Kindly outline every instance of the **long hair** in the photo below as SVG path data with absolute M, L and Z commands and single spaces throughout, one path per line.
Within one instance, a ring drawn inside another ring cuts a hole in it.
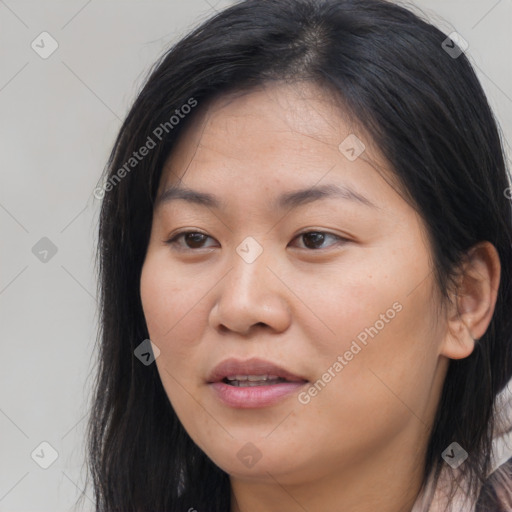
M 95 493 L 97 511 L 185 511 L 191 509 L 225 512 L 230 508 L 229 476 L 212 462 L 187 435 L 168 400 L 155 365 L 144 366 L 133 352 L 148 336 L 139 290 L 141 273 L 151 229 L 154 202 L 164 162 L 171 153 L 185 125 L 216 96 L 234 90 L 248 90 L 265 82 L 309 80 L 332 92 L 344 111 L 367 132 L 387 159 L 404 192 L 425 223 L 431 244 L 436 283 L 445 300 L 466 252 L 479 241 L 490 241 L 499 253 L 502 270 L 495 311 L 489 327 L 467 359 L 451 360 L 424 460 L 424 484 L 431 475 L 436 479 L 445 465 L 440 454 L 455 439 L 470 455 L 458 470 L 469 483 L 470 493 L 474 498 L 491 471 L 491 446 L 497 414 L 496 397 L 512 376 L 512 218 L 509 179 L 498 127 L 480 84 L 465 54 L 434 26 L 407 9 L 383 0 L 244 0 L 216 14 L 170 48 L 153 67 L 146 82 L 123 123 L 112 150 L 97 196 L 102 198 L 99 226 L 98 253 L 100 320 L 97 376 L 88 430 L 89 467 Z M 498 493 L 487 493 L 485 507 L 499 501 Z

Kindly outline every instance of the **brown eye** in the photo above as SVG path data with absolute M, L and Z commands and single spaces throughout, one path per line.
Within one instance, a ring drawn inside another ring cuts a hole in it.
M 301 234 L 297 236 L 297 239 L 303 239 L 305 248 L 314 250 L 323 249 L 335 244 L 330 244 L 326 246 L 322 246 L 327 239 L 330 238 L 334 239 L 336 241 L 342 241 L 347 240 L 339 236 L 330 233 L 319 231 L 310 231 Z
M 207 236 L 201 233 L 185 233 L 184 236 L 184 240 L 188 247 L 193 248 L 200 248 L 204 242 L 206 238 L 209 238 Z
M 192 231 L 188 231 L 177 234 L 170 239 L 165 242 L 167 244 L 175 247 L 180 250 L 192 249 L 198 249 L 207 248 L 210 246 L 205 246 L 204 244 L 210 237 L 204 233 Z

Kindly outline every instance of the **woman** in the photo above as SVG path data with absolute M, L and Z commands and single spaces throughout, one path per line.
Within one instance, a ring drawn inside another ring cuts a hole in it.
M 216 15 L 175 45 L 156 65 L 120 130 L 106 171 L 99 234 L 101 329 L 99 373 L 89 436 L 90 463 L 98 510 L 246 512 L 341 510 L 346 511 L 511 510 L 510 450 L 505 443 L 510 430 L 507 383 L 512 378 L 512 221 L 509 183 L 497 126 L 477 78 L 457 41 L 402 7 L 379 0 L 245 0 Z

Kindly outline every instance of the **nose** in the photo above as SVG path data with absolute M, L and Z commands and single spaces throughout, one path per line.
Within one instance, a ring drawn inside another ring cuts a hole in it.
M 209 316 L 210 325 L 217 330 L 235 332 L 241 335 L 246 336 L 260 327 L 266 327 L 276 332 L 282 332 L 288 328 L 291 318 L 290 301 L 291 293 L 280 278 L 275 262 L 269 257 L 269 252 L 264 250 L 262 254 L 254 261 L 250 263 L 246 261 L 234 250 L 230 260 L 230 270 L 216 288 L 217 296 Z

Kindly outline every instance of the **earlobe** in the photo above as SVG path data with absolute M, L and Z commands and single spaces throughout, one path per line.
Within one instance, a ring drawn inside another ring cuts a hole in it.
M 485 333 L 491 321 L 495 308 L 500 281 L 501 267 L 498 253 L 494 245 L 486 241 L 475 245 L 467 252 L 467 257 L 462 266 L 457 289 L 454 295 L 448 314 L 448 327 L 445 339 L 440 354 L 452 359 L 461 359 L 469 356 L 474 349 L 475 341 L 481 338 Z

